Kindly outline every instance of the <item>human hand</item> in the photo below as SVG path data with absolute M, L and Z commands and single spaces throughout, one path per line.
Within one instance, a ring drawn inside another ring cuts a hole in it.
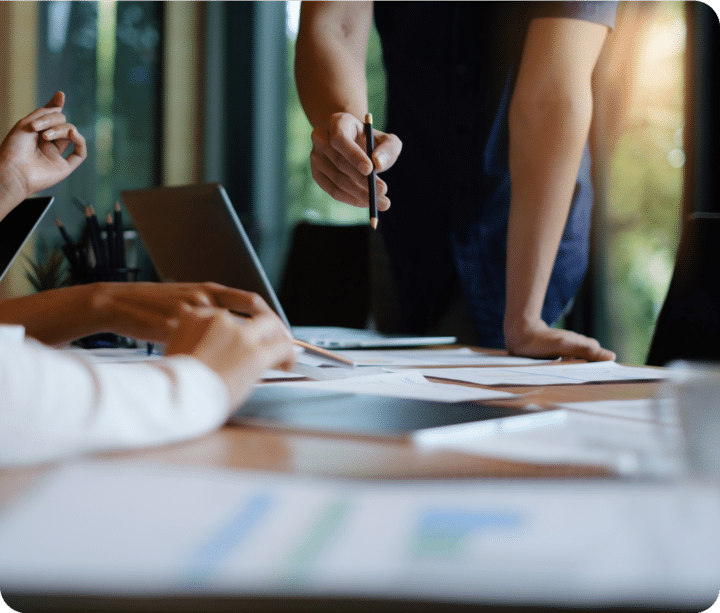
M 559 357 L 571 357 L 583 359 L 590 361 L 599 361 L 616 360 L 616 355 L 612 351 L 602 348 L 597 340 L 571 331 L 551 328 L 541 320 L 516 324 L 505 319 L 505 330 L 506 348 L 510 354 L 536 358 Z
M 278 317 L 261 297 L 255 293 L 231 288 L 215 283 L 154 283 L 150 282 L 118 283 L 107 282 L 86 286 L 90 292 L 91 317 L 97 320 L 93 327 L 141 340 L 164 343 L 168 341 L 176 330 L 185 307 L 218 307 L 251 317 L 262 315 L 274 320 L 290 335 Z
M 403 145 L 397 136 L 374 130 L 374 148 L 372 160 L 367 156 L 363 122 L 348 113 L 334 113 L 325 124 L 314 129 L 312 133 L 313 149 L 311 153 L 311 168 L 313 178 L 320 187 L 336 200 L 353 206 L 367 208 L 369 199 L 367 176 L 372 172 L 373 162 L 377 173 L 388 170 L 398 158 Z M 378 210 L 383 211 L 390 207 L 390 201 L 387 195 L 387 184 L 378 177 L 376 186 Z
M 0 214 L 6 213 L 30 195 L 48 188 L 63 180 L 77 168 L 87 155 L 85 140 L 74 125 L 66 122 L 66 118 L 62 111 L 66 96 L 61 92 L 57 92 L 45 106 L 34 111 L 16 123 L 0 145 L 0 193 L 6 210 L 0 210 Z M 63 156 L 72 144 L 73 150 L 67 157 Z
M 246 399 L 255 383 L 265 370 L 272 368 L 288 370 L 295 364 L 295 351 L 287 330 L 277 317 L 264 313 L 245 319 L 234 316 L 227 310 L 213 307 L 194 307 L 183 305 L 178 323 L 166 348 L 165 356 L 181 354 L 189 355 L 199 360 L 218 374 L 228 389 L 231 409 L 238 407 Z

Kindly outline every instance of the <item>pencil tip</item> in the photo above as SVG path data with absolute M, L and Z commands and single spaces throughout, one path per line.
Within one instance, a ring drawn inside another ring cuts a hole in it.
M 120 211 L 120 204 L 117 200 L 114 206 L 114 210 L 116 211 Z
M 372 114 L 368 113 L 365 116 L 365 123 L 367 123 L 371 124 L 373 120 L 372 119 Z
M 370 219 L 370 223 L 373 229 L 377 229 L 378 223 L 378 218 L 374 217 Z
M 63 224 L 62 223 L 57 217 L 55 220 L 58 227 L 62 227 Z

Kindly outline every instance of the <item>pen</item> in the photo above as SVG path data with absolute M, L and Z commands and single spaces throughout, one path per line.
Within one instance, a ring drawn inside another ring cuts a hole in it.
M 371 172 L 368 176 L 369 206 L 370 223 L 374 230 L 377 228 L 378 221 L 377 204 L 376 181 L 376 171 L 373 162 L 373 168 Z M 364 132 L 365 130 L 367 155 L 372 160 L 372 156 L 374 148 L 374 144 L 372 116 L 369 112 L 365 117 Z

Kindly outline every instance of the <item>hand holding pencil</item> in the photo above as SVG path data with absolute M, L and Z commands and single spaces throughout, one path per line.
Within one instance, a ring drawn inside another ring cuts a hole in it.
M 341 112 L 332 114 L 325 123 L 314 128 L 312 135 L 313 149 L 311 155 L 311 166 L 313 178 L 322 189 L 338 201 L 361 208 L 369 207 L 370 192 L 367 179 L 372 172 L 381 173 L 391 167 L 400 155 L 402 143 L 396 135 L 383 132 L 373 127 L 373 150 L 371 158 L 366 152 L 367 142 L 365 124 L 362 120 L 350 113 Z M 377 210 L 381 212 L 390 208 L 390 200 L 387 195 L 388 185 L 377 175 L 375 184 L 377 200 Z

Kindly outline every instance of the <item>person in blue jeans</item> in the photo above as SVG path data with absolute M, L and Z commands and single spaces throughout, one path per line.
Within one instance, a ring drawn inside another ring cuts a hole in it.
M 374 165 L 383 176 L 377 180 L 379 227 L 385 243 L 400 306 L 402 333 L 423 334 L 435 332 L 457 297 L 472 323 L 475 345 L 507 348 L 511 353 L 530 356 L 572 356 L 596 361 L 616 358 L 593 338 L 551 327 L 570 303 L 586 271 L 592 198 L 588 136 L 592 113 L 591 76 L 616 13 L 615 2 L 303 2 L 296 51 L 295 75 L 300 100 L 313 128 L 311 162 L 314 180 L 335 199 L 353 206 L 368 206 L 367 176 Z M 363 120 L 367 112 L 366 53 L 373 16 L 381 40 L 387 80 L 386 132 L 376 131 L 372 162 L 366 154 Z

